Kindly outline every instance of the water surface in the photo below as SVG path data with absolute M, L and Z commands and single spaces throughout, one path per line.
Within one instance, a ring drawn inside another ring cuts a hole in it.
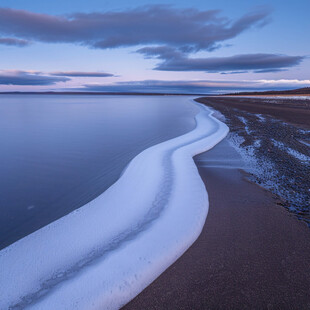
M 0 192 L 0 249 L 30 233 L 65 215 L 95 198 L 115 182 L 128 162 L 145 148 L 190 131 L 195 125 L 194 116 L 198 110 L 189 101 L 189 97 L 171 96 L 112 96 L 4 95 L 0 97 Z

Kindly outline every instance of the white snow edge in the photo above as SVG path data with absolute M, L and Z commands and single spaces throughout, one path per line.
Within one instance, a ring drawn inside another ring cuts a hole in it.
M 229 127 L 212 116 L 211 110 L 199 104 L 195 103 L 200 108 L 200 112 L 196 117 L 196 128 L 188 133 L 149 148 L 142 152 L 131 161 L 119 180 L 106 191 L 94 200 L 64 217 L 31 234 L 0 251 L 0 309 L 88 309 L 117 309 L 128 302 L 143 290 L 184 253 L 197 238 L 201 232 L 208 212 L 208 196 L 192 157 L 210 149 L 227 135 Z

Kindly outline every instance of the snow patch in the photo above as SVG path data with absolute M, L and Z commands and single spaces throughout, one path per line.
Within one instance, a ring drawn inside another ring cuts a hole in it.
M 255 114 L 259 121 L 261 122 L 265 122 L 266 121 L 266 117 L 261 114 Z
M 310 157 L 299 152 L 291 148 L 279 141 L 272 139 L 273 144 L 277 147 L 291 155 L 300 161 L 304 163 L 310 163 Z
M 237 116 L 240 121 L 245 125 L 244 128 L 245 130 L 248 135 L 251 135 L 251 131 L 248 126 L 248 122 L 247 119 L 242 116 Z

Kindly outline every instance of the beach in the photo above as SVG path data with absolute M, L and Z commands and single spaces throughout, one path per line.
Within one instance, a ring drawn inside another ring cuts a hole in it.
M 309 309 L 310 265 L 309 202 L 309 132 L 307 126 L 288 122 L 264 111 L 268 104 L 255 103 L 255 112 L 229 106 L 229 102 L 219 98 L 220 104 L 213 98 L 200 99 L 207 107 L 193 102 L 191 98 L 184 97 L 182 102 L 176 97 L 170 115 L 178 119 L 180 134 L 188 124 L 187 132 L 147 148 L 132 159 L 122 172 L 120 178 L 103 193 L 83 206 L 21 239 L 0 251 L 0 265 L 4 267 L 0 279 L 0 287 L 3 297 L 0 301 L 0 308 L 63 309 L 117 309 L 127 304 L 126 309 Z M 287 106 L 298 114 L 303 102 Z M 272 111 L 281 110 L 281 103 L 276 103 Z M 21 281 L 14 281 L 22 275 Z
M 265 189 L 255 182 L 254 174 L 243 172 L 242 157 L 237 155 L 229 140 L 229 136 L 212 150 L 199 157 L 196 162 L 209 195 L 210 208 L 203 231 L 197 240 L 179 260 L 171 266 L 144 291 L 123 308 L 126 309 L 310 309 L 310 232 L 304 217 L 299 220 L 297 212 L 289 212 L 285 207 L 286 202 L 277 195 Z M 233 108 L 253 113 L 257 113 L 297 123 L 306 129 L 308 118 L 303 118 L 308 110 L 291 105 L 287 101 L 287 110 L 277 108 L 276 104 L 270 107 L 264 103 L 246 104 L 235 98 Z M 222 103 L 220 111 L 231 110 L 226 99 L 218 98 Z M 214 108 L 217 102 L 206 98 L 198 100 Z M 230 122 L 230 131 L 237 132 L 236 123 Z M 292 119 L 292 109 L 299 116 Z M 221 158 L 219 154 L 227 154 Z
M 187 111 L 194 112 L 195 118 L 189 117 L 190 122 L 196 124 L 193 130 L 148 148 L 133 158 L 123 171 L 120 178 L 103 193 L 83 206 L 21 239 L 0 251 L 0 264 L 2 268 L 0 283 L 1 296 L 0 309 L 20 308 L 43 309 L 118 309 L 136 296 L 173 263 L 188 249 L 201 233 L 208 211 L 208 199 L 206 190 L 197 170 L 193 157 L 212 148 L 228 134 L 228 127 L 211 115 L 212 111 L 192 101 L 188 98 L 184 98 Z M 19 282 L 14 281 L 22 276 Z
M 310 227 L 310 193 L 309 189 L 310 181 L 310 103 L 308 95 L 307 100 L 296 99 L 296 97 L 271 99 L 263 97 L 257 98 L 232 97 L 204 98 L 199 98 L 198 101 L 215 109 L 222 119 L 230 128 L 229 140 L 231 144 L 242 156 L 247 165 L 247 170 L 250 174 L 248 179 L 265 188 L 282 200 L 279 204 L 283 206 Z
M 266 114 L 280 119 L 290 123 L 297 124 L 303 127 L 310 128 L 310 101 L 308 100 L 297 99 L 296 95 L 292 98 L 270 97 L 258 96 L 254 97 L 240 96 L 231 97 L 225 96 L 221 96 L 217 97 L 203 97 L 196 100 L 209 106 L 215 107 L 220 110 L 227 108 L 237 109 L 248 112 Z
M 310 26 L 310 0 L 290 1 L 238 1 L 147 1 L 56 0 L 52 1 L 6 1 L 0 8 L 0 146 L 0 310 L 180 310 L 266 310 L 310 310 L 310 45 L 303 35 Z

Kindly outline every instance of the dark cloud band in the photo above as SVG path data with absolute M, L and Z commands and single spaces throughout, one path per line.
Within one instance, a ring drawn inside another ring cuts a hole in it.
M 144 44 L 163 44 L 173 46 L 184 51 L 211 50 L 217 47 L 219 43 L 235 37 L 247 29 L 254 27 L 260 27 L 268 22 L 270 12 L 266 10 L 260 10 L 247 14 L 236 20 L 232 21 L 219 15 L 219 11 L 213 10 L 181 9 L 159 5 L 155 6 L 146 6 L 126 11 L 97 13 L 82 13 L 69 16 L 56 16 L 6 8 L 0 8 L 0 34 L 12 36 L 20 39 L 56 43 L 75 43 L 97 48 L 111 48 L 125 46 L 132 46 Z
M 34 72 L 18 71 L 4 71 L 0 72 L 0 85 L 28 85 L 35 86 L 42 85 L 46 86 L 49 85 L 53 85 L 59 82 L 65 82 L 70 80 L 69 78 L 63 77 L 56 77 L 44 75 L 37 72 L 33 73 Z
M 69 71 L 65 72 L 54 72 L 50 73 L 50 75 L 57 76 L 74 77 L 113 77 L 114 75 L 109 73 L 99 72 L 86 72 L 72 71 Z
M 221 72 L 244 73 L 253 70 L 259 73 L 277 71 L 300 64 L 304 57 L 302 56 L 290 56 L 278 54 L 266 54 L 262 53 L 258 54 L 244 54 L 225 57 L 190 58 L 185 54 L 170 47 L 162 46 L 157 47 L 146 47 L 138 50 L 137 52 L 142 54 L 147 58 L 154 57 L 162 61 L 155 67 L 156 70 L 169 71 L 194 71 L 217 72 Z
M 46 85 L 53 85 L 59 82 L 65 82 L 70 80 L 75 77 L 113 77 L 114 75 L 109 73 L 99 72 L 88 72 L 78 71 L 58 72 L 46 73 L 30 71 L 6 70 L 2 70 L 4 71 L 0 71 L 0 85 L 27 85 L 31 86 Z
M 29 41 L 21 39 L 9 38 L 0 38 L 0 45 L 16 46 L 21 47 L 27 46 L 31 44 Z

